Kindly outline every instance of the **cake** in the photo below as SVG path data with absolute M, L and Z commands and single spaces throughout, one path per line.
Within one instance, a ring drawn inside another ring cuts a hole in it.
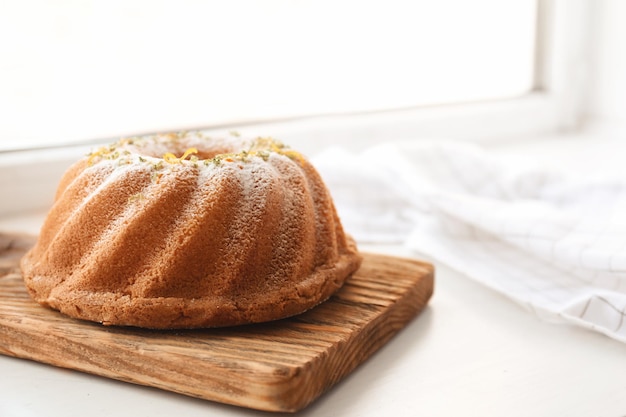
M 27 290 L 36 302 L 72 317 L 113 325 L 133 326 L 157 329 L 219 327 L 271 321 L 302 313 L 329 298 L 360 265 L 360 256 L 353 240 L 345 234 L 328 190 L 314 167 L 299 153 L 270 138 L 244 139 L 234 134 L 220 139 L 205 137 L 201 132 L 183 133 L 125 139 L 94 151 L 70 167 L 60 181 L 53 206 L 47 216 L 36 244 L 20 261 Z

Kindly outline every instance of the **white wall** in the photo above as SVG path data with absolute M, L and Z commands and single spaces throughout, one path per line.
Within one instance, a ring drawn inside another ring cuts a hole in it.
M 586 111 L 586 116 L 589 121 L 617 125 L 626 124 L 626 1 L 618 0 L 598 0 L 593 10 L 592 23 L 592 41 L 590 57 L 591 65 L 589 74 L 590 78 L 590 87 Z

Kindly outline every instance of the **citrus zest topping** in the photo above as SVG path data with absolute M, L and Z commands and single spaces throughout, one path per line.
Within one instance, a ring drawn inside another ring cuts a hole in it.
M 181 161 L 186 159 L 189 155 L 196 154 L 199 152 L 196 148 L 188 148 L 183 154 L 180 158 L 178 158 L 172 153 L 167 153 L 163 155 L 163 159 L 167 162 L 173 164 L 177 164 L 181 163 Z
M 110 152 L 109 148 L 102 146 L 104 147 L 101 147 L 95 151 L 91 152 L 89 155 L 88 161 L 88 165 L 92 165 L 97 157 L 101 157 L 109 153 Z
M 298 152 L 290 149 L 280 142 L 270 137 L 259 137 L 255 139 L 247 150 L 243 150 L 237 153 L 228 153 L 216 155 L 216 156 L 210 160 L 216 165 L 219 165 L 222 161 L 229 162 L 239 161 L 246 162 L 252 157 L 258 157 L 266 161 L 270 158 L 270 153 L 275 153 L 286 156 L 301 163 L 304 161 L 304 157 Z
M 237 161 L 248 162 L 255 157 L 268 161 L 272 153 L 285 156 L 303 165 L 305 159 L 301 154 L 293 150 L 271 137 L 257 137 L 250 143 L 248 148 L 238 152 L 218 154 L 207 160 L 198 158 L 198 149 L 193 147 L 189 148 L 179 157 L 170 152 L 163 154 L 162 159 L 156 163 L 144 156 L 138 156 L 139 162 L 150 162 L 154 170 L 162 169 L 164 163 L 175 165 L 187 161 L 197 168 L 200 161 L 206 166 L 213 165 L 218 166 L 224 162 L 231 163 Z M 100 160 L 118 160 L 118 166 L 132 163 L 131 157 L 133 150 L 123 148 L 128 145 L 141 148 L 144 142 L 149 141 L 149 137 L 144 138 L 134 137 L 120 139 L 117 143 L 99 148 L 88 155 L 87 164 L 92 165 Z M 177 142 L 190 133 L 184 131 L 179 133 L 170 133 L 153 136 L 152 139 L 160 143 Z M 193 132 L 199 137 L 203 137 L 201 132 Z M 231 136 L 239 136 L 232 133 Z

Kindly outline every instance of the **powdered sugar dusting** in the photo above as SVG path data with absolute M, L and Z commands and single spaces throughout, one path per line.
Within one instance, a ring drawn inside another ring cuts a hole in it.
M 32 269 L 24 277 L 42 277 L 31 281 L 44 303 L 55 297 L 55 306 L 70 315 L 111 324 L 136 325 L 160 328 L 219 326 L 273 320 L 302 312 L 327 298 L 358 265 L 358 254 L 344 242 L 340 244 L 342 264 L 334 251 L 338 245 L 332 232 L 339 229 L 328 195 L 311 165 L 298 153 L 269 138 L 243 139 L 236 137 L 213 139 L 196 132 L 123 139 L 113 145 L 95 150 L 65 177 L 57 211 L 50 222 L 62 224 L 60 233 L 53 227 L 42 233 L 55 237 L 40 240 L 32 253 Z M 92 294 L 89 303 L 79 294 Z

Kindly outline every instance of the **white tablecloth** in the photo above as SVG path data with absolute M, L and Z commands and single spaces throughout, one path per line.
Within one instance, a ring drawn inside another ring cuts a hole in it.
M 345 229 L 360 242 L 376 243 L 401 242 L 509 297 L 544 319 L 574 323 L 600 332 L 621 341 L 626 341 L 625 311 L 626 307 L 626 178 L 587 177 L 583 173 L 556 173 L 526 160 L 496 157 L 472 145 L 446 142 L 415 145 L 391 144 L 369 149 L 357 154 L 333 148 L 312 159 L 331 190 Z

